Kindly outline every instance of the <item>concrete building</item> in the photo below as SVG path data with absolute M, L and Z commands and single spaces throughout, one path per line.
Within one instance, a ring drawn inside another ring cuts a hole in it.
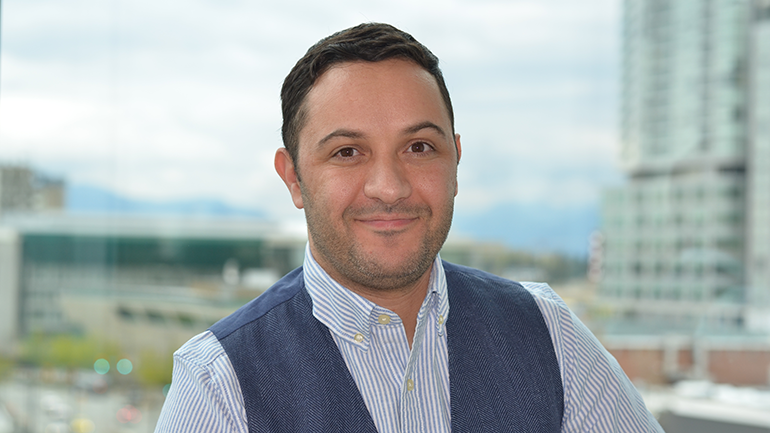
M 65 332 L 79 333 L 95 330 L 93 317 L 101 317 L 106 313 L 94 307 L 92 301 L 74 302 L 85 297 L 104 300 L 100 305 L 109 309 L 109 314 L 123 317 L 144 315 L 150 321 L 164 321 L 163 312 L 172 304 L 180 305 L 177 317 L 182 324 L 197 323 L 204 329 L 222 316 L 222 311 L 235 309 L 247 299 L 253 298 L 288 271 L 302 264 L 306 234 L 267 223 L 242 220 L 226 220 L 137 217 L 108 215 L 88 216 L 32 214 L 14 214 L 3 217 L 0 225 L 0 348 L 9 349 L 17 337 L 36 333 L 53 334 Z M 135 306 L 138 299 L 147 306 L 143 309 Z M 188 306 L 198 303 L 192 314 Z
M 18 212 L 63 211 L 65 200 L 65 185 L 63 180 L 44 175 L 25 165 L 15 164 L 0 164 L 0 214 Z
M 765 0 L 760 8 L 756 10 L 755 24 L 751 27 L 750 83 L 751 87 L 750 102 L 749 134 L 751 138 L 747 163 L 747 221 L 748 225 L 747 238 L 746 285 L 750 290 L 747 297 L 750 307 L 747 313 L 747 325 L 752 328 L 770 329 L 770 1 Z
M 612 309 L 617 323 L 630 323 L 649 332 L 691 332 L 695 329 L 734 330 L 770 330 L 770 151 L 770 3 L 766 0 L 625 0 L 624 9 L 621 135 L 621 160 L 628 179 L 624 186 L 608 192 L 603 200 L 604 268 L 599 297 Z
M 19 238 L 16 231 L 0 226 L 0 355 L 5 355 L 13 351 L 13 345 L 18 335 L 19 281 L 20 257 Z
M 758 335 L 649 335 L 604 335 L 601 341 L 617 360 L 627 375 L 635 382 L 649 384 L 665 384 L 685 380 L 701 380 L 705 379 L 718 383 L 726 383 L 734 385 L 767 387 L 770 383 L 770 337 Z
M 29 211 L 33 209 L 34 193 L 34 172 L 27 167 L 23 166 L 6 165 L 0 167 L 0 212 L 17 211 Z

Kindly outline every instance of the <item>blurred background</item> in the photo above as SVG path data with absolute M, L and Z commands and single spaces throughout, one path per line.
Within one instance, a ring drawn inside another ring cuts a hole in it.
M 388 22 L 412 34 L 439 57 L 454 104 L 457 128 L 464 145 L 454 223 L 441 257 L 519 281 L 548 281 L 618 360 L 668 432 L 770 432 L 770 0 L 616 0 L 406 1 L 252 2 L 240 1 L 2 0 L 0 10 L 0 432 L 152 432 L 171 379 L 172 353 L 184 342 L 257 295 L 302 262 L 306 237 L 303 212 L 296 210 L 272 166 L 274 151 L 282 144 L 279 90 L 286 73 L 313 43 L 331 33 L 367 21 Z

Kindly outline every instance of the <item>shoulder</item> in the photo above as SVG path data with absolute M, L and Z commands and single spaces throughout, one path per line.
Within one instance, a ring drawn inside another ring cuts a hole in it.
M 485 299 L 486 304 L 493 304 L 491 308 L 503 308 L 507 310 L 512 306 L 518 307 L 523 304 L 536 305 L 547 327 L 556 356 L 564 388 L 564 407 L 563 432 L 598 431 L 616 432 L 623 431 L 655 432 L 662 431 L 656 421 L 645 407 L 643 401 L 614 358 L 604 348 L 598 340 L 548 284 L 527 282 L 518 283 L 479 270 L 444 262 L 448 288 L 459 282 L 471 290 L 474 300 Z
M 556 325 L 556 323 L 571 322 L 575 317 L 567 305 L 559 295 L 546 283 L 530 282 L 522 282 L 521 285 L 527 292 L 531 294 L 549 326 L 552 327 Z
M 241 390 L 230 361 L 219 341 L 210 331 L 205 331 L 189 340 L 174 353 L 173 375 L 172 384 L 165 401 L 156 428 L 156 432 L 231 432 L 246 433 L 246 418 Z
M 596 337 L 569 308 L 563 300 L 547 284 L 541 283 L 523 282 L 522 286 L 533 296 L 549 329 L 565 387 L 565 417 L 563 421 L 563 431 L 604 431 L 613 432 L 626 431 L 655 432 L 660 431 L 660 427 L 646 408 L 640 395 L 611 354 L 607 351 Z
M 209 330 L 220 340 L 228 336 L 240 328 L 263 317 L 276 308 L 284 304 L 292 299 L 300 293 L 304 286 L 304 278 L 302 269 L 301 267 L 294 270 L 282 278 L 265 292 L 237 310 L 233 313 L 214 324 Z
M 500 303 L 500 307 L 513 303 L 521 307 L 530 306 L 545 316 L 546 312 L 554 308 L 562 308 L 569 311 L 559 296 L 546 284 L 536 283 L 522 283 L 503 278 L 487 272 L 476 269 L 447 262 L 443 262 L 448 290 L 456 297 L 464 297 L 469 296 L 475 299 L 484 300 L 488 303 Z M 549 326 L 548 318 L 544 318 Z
M 233 368 L 229 358 L 220 342 L 212 332 L 208 330 L 195 336 L 189 340 L 174 353 L 174 359 L 175 369 L 183 369 L 187 377 L 198 382 L 207 382 L 228 388 L 232 386 L 231 382 L 233 378 Z
M 442 261 L 446 278 L 447 285 L 450 290 L 460 286 L 475 291 L 479 291 L 488 294 L 508 294 L 517 293 L 522 294 L 527 293 L 520 283 L 500 277 L 490 273 L 473 268 Z
M 174 353 L 174 358 L 183 361 L 189 365 L 201 368 L 207 368 L 215 364 L 226 357 L 225 352 L 218 340 L 211 331 L 207 330 L 191 338 Z
M 546 320 L 571 320 L 569 308 L 547 283 L 517 282 L 480 270 L 443 261 L 448 286 L 463 282 L 469 287 L 504 296 L 515 294 L 533 299 L 544 316 L 549 315 Z
M 483 304 L 485 309 L 490 309 L 509 316 L 512 311 L 517 311 L 515 317 L 519 318 L 524 311 L 528 312 L 527 318 L 544 324 L 554 349 L 560 369 L 562 380 L 565 376 L 565 359 L 571 349 L 565 340 L 565 333 L 573 334 L 573 316 L 564 302 L 546 283 L 521 283 L 510 280 L 476 269 L 444 262 L 444 266 L 448 289 L 462 304 L 469 305 Z
M 442 260 L 444 271 L 447 277 L 464 278 L 475 280 L 482 282 L 487 282 L 497 284 L 518 284 L 512 281 L 478 269 L 452 263 Z

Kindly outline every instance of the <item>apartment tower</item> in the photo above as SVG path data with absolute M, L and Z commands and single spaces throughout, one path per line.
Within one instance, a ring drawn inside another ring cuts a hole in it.
M 599 293 L 619 324 L 637 326 L 642 322 L 647 330 L 742 329 L 770 329 L 770 0 L 625 0 L 623 15 L 622 92 L 620 149 L 621 165 L 628 178 L 624 185 L 606 192 L 603 202 L 604 270 Z

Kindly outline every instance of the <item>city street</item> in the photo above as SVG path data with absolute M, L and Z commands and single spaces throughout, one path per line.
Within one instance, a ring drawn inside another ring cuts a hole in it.
M 0 400 L 5 406 L 16 425 L 14 431 L 20 433 L 124 433 L 153 432 L 163 401 L 162 391 L 158 389 L 154 394 L 137 387 L 116 389 L 96 389 L 104 392 L 100 394 L 80 387 L 55 384 L 31 384 L 24 378 L 18 377 L 7 380 L 0 385 Z

